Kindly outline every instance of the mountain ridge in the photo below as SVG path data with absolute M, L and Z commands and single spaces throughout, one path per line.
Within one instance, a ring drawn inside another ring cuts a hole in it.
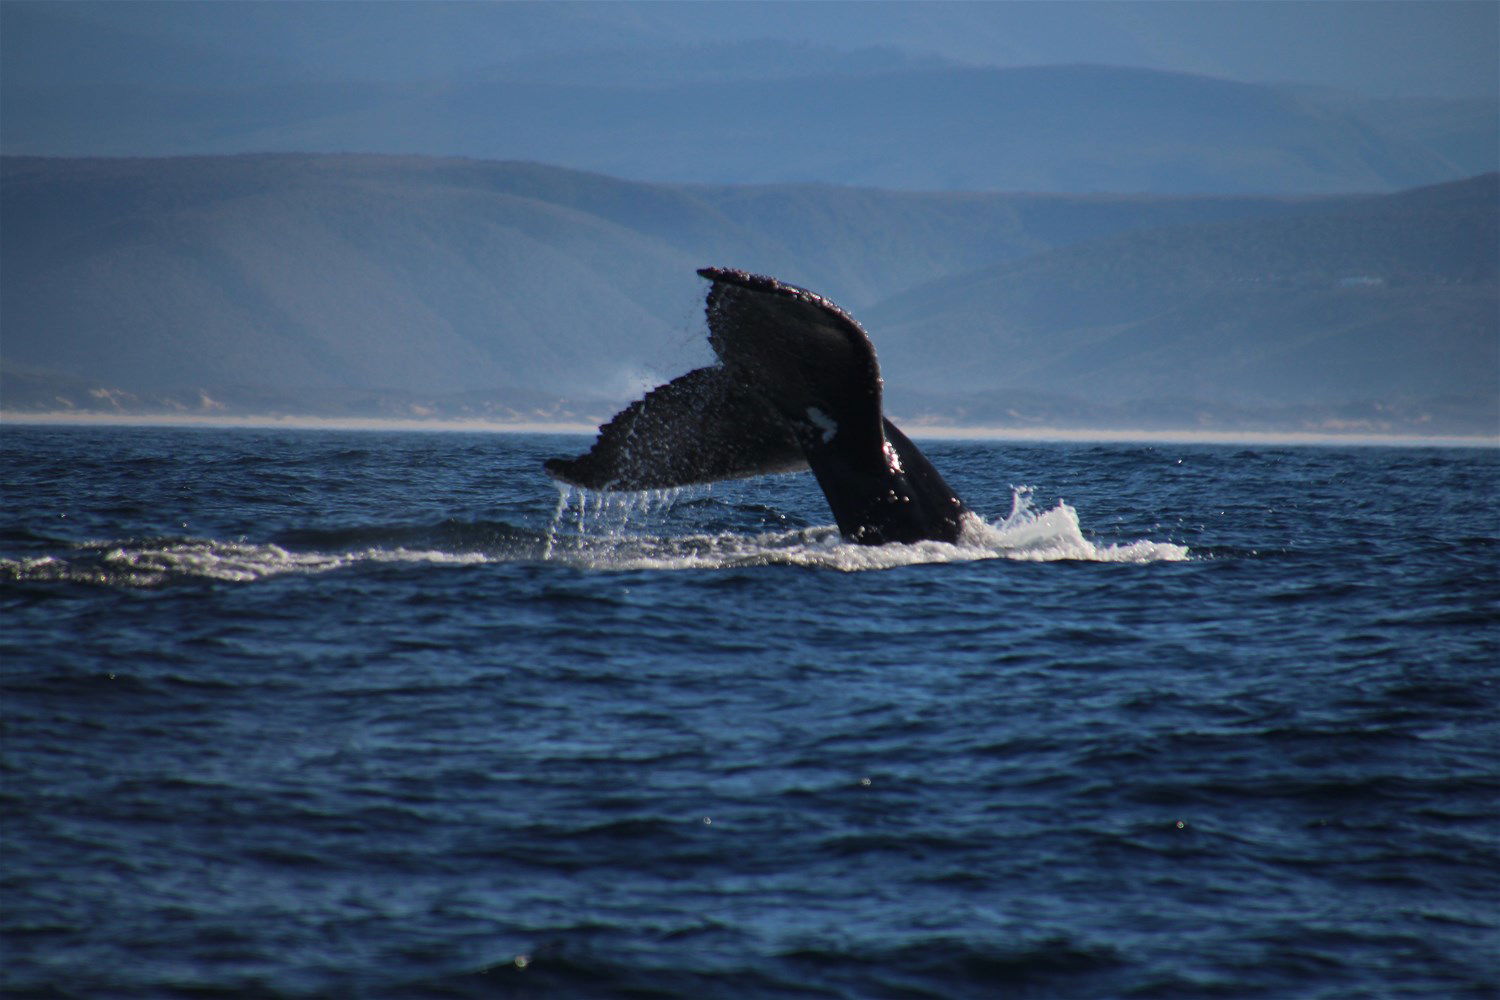
M 158 84 L 129 87 L 10 84 L 1 91 L 0 143 L 8 154 L 76 156 L 234 155 L 257 152 L 346 152 L 536 161 L 656 183 L 741 184 L 829 182 L 845 186 L 934 191 L 1268 195 L 1377 192 L 1454 179 L 1497 166 L 1493 142 L 1500 103 L 1442 102 L 1418 114 L 1367 101 L 1316 98 L 1315 92 L 1182 72 L 1089 64 L 1013 67 L 971 66 L 895 59 L 889 66 L 839 62 L 825 76 L 781 76 L 782 62 L 767 55 L 763 75 L 723 80 L 644 76 L 628 84 L 590 82 L 602 70 L 577 56 L 557 57 L 573 70 L 505 76 L 503 69 L 406 86 L 376 81 L 291 81 L 260 85 Z
M 1493 395 L 1476 389 L 1495 367 L 1494 292 L 1494 177 L 1396 195 L 1293 199 L 931 194 L 813 186 L 654 185 L 536 164 L 412 157 L 262 155 L 154 160 L 0 159 L 0 357 L 6 410 L 170 410 L 568 419 L 599 419 L 649 385 L 707 360 L 697 266 L 722 263 L 775 274 L 829 296 L 867 323 L 880 350 L 893 410 L 988 423 L 1009 419 L 1003 397 L 1046 401 L 1040 409 L 1065 424 L 1090 412 L 1163 417 L 1168 397 L 1200 401 L 1212 419 L 1305 421 L 1307 412 L 1433 414 L 1447 426 L 1493 430 Z M 1345 329 L 1375 331 L 1418 359 L 1355 378 L 1348 344 L 1318 334 Z M 1222 363 L 1229 339 L 1283 344 L 1250 373 L 1298 372 L 1305 391 L 1276 393 Z M 1312 252 L 1319 232 L 1327 247 L 1387 249 L 1404 268 L 1353 265 Z M 1461 352 L 1450 362 L 1421 361 L 1420 343 L 1440 340 Z M 1261 286 L 1227 280 L 1248 263 L 1283 277 Z M 1177 361 L 1200 375 L 1172 381 L 1172 351 L 1192 349 Z M 1420 274 L 1406 265 L 1424 258 L 1437 262 Z M 1304 355 L 1282 341 L 1304 334 Z M 1114 371 L 1096 354 L 1112 344 Z M 1326 355 L 1351 372 L 1319 368 Z
M 1500 175 L 1492 175 L 1375 198 L 1327 204 L 1282 217 L 1203 223 L 1121 234 L 954 276 L 910 290 L 872 307 L 866 315 L 886 332 L 885 356 L 903 368 L 912 387 L 982 394 L 974 381 L 933 366 L 920 346 L 939 334 L 992 385 L 1008 364 L 1016 380 L 992 391 L 1079 392 L 1101 402 L 1180 395 L 1212 396 L 1235 406 L 1306 405 L 1325 397 L 1328 384 L 1341 381 L 1348 396 L 1390 400 L 1452 396 L 1471 400 L 1476 421 L 1500 427 L 1500 297 L 1497 293 Z M 1336 375 L 1307 369 L 1309 357 L 1341 368 Z

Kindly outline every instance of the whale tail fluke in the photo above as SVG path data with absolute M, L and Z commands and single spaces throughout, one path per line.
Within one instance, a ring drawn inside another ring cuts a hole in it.
M 555 478 L 587 489 L 644 490 L 811 468 L 845 537 L 864 543 L 956 540 L 965 508 L 926 458 L 882 413 L 882 382 L 874 348 L 862 327 L 839 307 L 812 292 L 763 276 L 731 269 L 707 268 L 698 272 L 713 282 L 707 298 L 709 340 L 721 363 L 689 372 L 653 390 L 605 423 L 590 451 L 574 459 L 549 459 L 544 468 Z
M 789 430 L 756 394 L 739 387 L 722 365 L 694 370 L 648 392 L 601 426 L 597 440 L 587 453 L 572 459 L 549 459 L 543 467 L 559 481 L 594 490 L 637 490 L 658 489 L 805 469 L 808 463 Z
M 710 344 L 724 365 L 757 391 L 794 432 L 809 454 L 831 444 L 836 436 L 844 453 L 880 458 L 882 421 L 882 383 L 874 348 L 863 328 L 839 307 L 812 292 L 766 277 L 728 269 L 704 268 L 697 273 L 713 281 L 706 304 Z

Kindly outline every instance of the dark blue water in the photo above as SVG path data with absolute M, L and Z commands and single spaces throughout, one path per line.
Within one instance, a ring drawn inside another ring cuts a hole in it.
M 0 985 L 16 995 L 486 997 L 1495 996 L 1500 981 L 1500 454 L 1493 450 L 927 443 L 927 454 L 985 519 L 960 546 L 866 549 L 841 544 L 810 476 L 778 478 L 610 503 L 557 493 L 539 469 L 542 457 L 577 451 L 583 438 L 235 430 L 51 429 L 9 425 L 0 430 L 3 754 L 0 758 Z

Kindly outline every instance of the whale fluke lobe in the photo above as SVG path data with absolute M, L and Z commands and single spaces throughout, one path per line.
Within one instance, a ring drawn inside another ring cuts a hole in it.
M 665 488 L 806 469 L 808 464 L 792 433 L 759 396 L 740 387 L 725 367 L 715 366 L 694 370 L 650 391 L 644 398 L 632 403 L 600 428 L 599 436 L 590 451 L 574 459 L 549 459 L 543 466 L 554 478 L 589 489 L 630 491 Z
M 811 468 L 844 536 L 868 544 L 928 540 L 955 541 L 965 508 L 918 448 L 882 414 L 882 380 L 873 345 L 861 325 L 828 299 L 773 278 L 730 269 L 706 268 L 697 272 L 712 282 L 707 298 L 709 341 L 721 363 L 689 372 L 653 390 L 606 422 L 590 452 L 573 459 L 550 459 L 544 468 L 557 479 L 583 488 L 636 491 Z

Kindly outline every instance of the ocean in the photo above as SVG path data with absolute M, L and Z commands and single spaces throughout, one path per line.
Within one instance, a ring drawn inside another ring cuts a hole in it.
M 0 719 L 0 991 L 19 997 L 1493 997 L 1500 993 L 1500 449 L 922 441 L 923 450 L 983 521 L 959 543 L 867 548 L 842 543 L 815 482 L 804 474 L 619 498 L 557 490 L 540 462 L 586 448 L 586 437 L 513 434 L 27 426 L 0 428 Z

